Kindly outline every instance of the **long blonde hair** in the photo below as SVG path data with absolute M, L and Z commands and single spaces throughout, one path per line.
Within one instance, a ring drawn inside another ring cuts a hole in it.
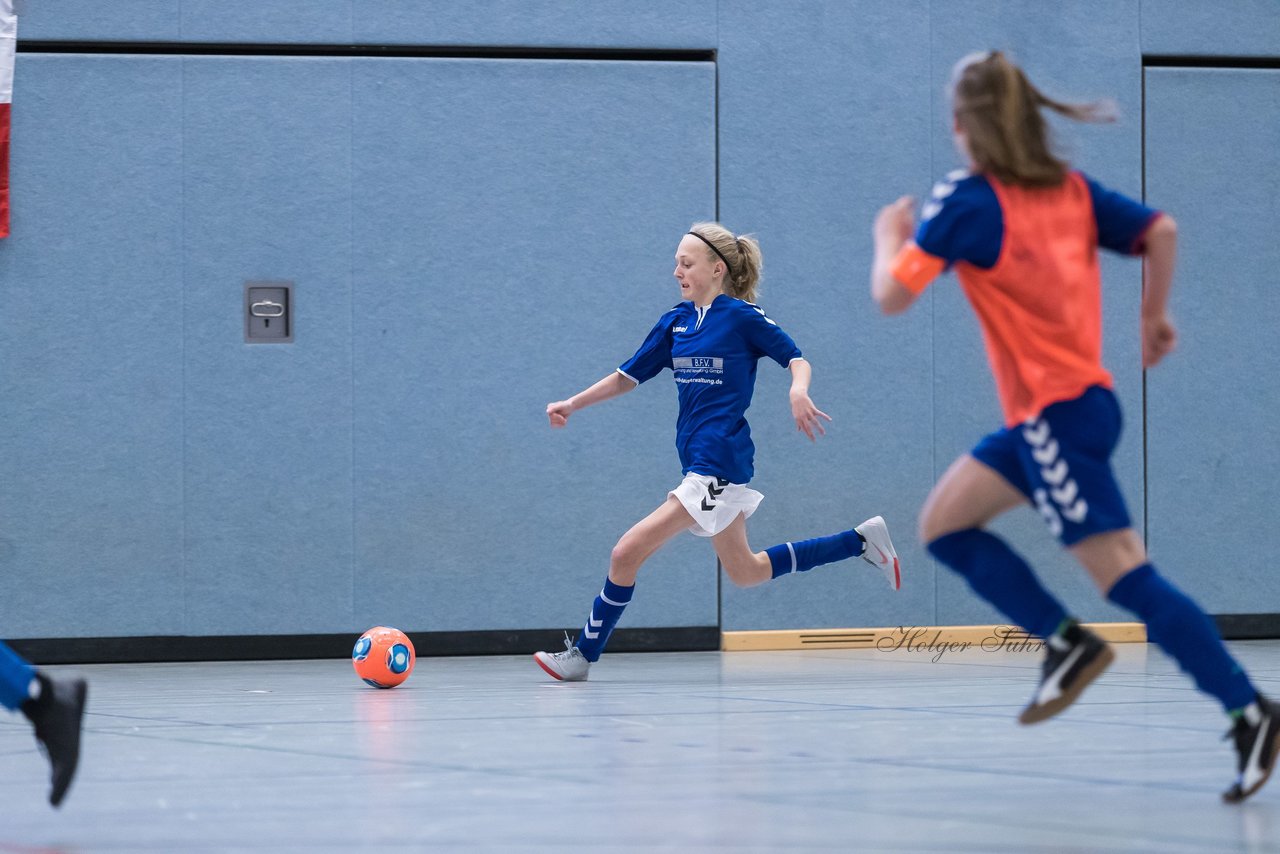
M 713 252 L 709 245 L 707 251 L 709 260 L 723 260 L 729 268 L 726 272 L 725 289 L 729 295 L 751 303 L 756 301 L 762 274 L 762 256 L 759 244 L 754 238 L 747 236 L 737 236 L 717 222 L 699 222 L 692 225 L 689 230 L 716 248 Z M 715 255 L 718 250 L 720 258 Z
M 1008 184 L 1032 187 L 1056 186 L 1062 181 L 1069 167 L 1068 163 L 1053 154 L 1047 125 L 1040 109 L 1046 108 L 1073 120 L 1091 122 L 1112 121 L 1115 117 L 1114 105 L 1105 101 L 1077 104 L 1059 102 L 1049 98 L 1032 85 L 1021 68 L 1011 62 L 999 51 L 967 55 L 954 68 L 951 85 L 952 105 L 957 125 L 966 135 L 969 153 L 978 169 Z

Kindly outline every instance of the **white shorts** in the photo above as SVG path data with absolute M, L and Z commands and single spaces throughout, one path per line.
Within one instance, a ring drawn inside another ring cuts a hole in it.
M 694 519 L 695 523 L 688 530 L 697 536 L 712 537 L 723 531 L 741 514 L 746 519 L 754 513 L 764 496 L 756 490 L 715 477 L 690 473 L 684 479 L 681 484 L 668 494 L 678 499 Z

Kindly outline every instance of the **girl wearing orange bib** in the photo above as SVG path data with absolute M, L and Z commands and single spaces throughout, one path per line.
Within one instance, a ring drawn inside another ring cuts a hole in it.
M 1109 461 L 1121 430 L 1121 412 L 1101 357 L 1101 307 L 1098 247 L 1146 257 L 1141 321 L 1144 368 L 1154 367 L 1173 349 L 1177 335 L 1166 310 L 1176 252 L 1176 226 L 1170 217 L 1105 188 L 1051 154 L 1041 108 L 1085 122 L 1106 118 L 1102 105 L 1066 105 L 1045 97 L 999 52 L 970 55 L 957 64 L 951 85 L 955 143 L 969 167 L 937 184 L 916 228 L 909 197 L 883 208 L 875 222 L 871 294 L 886 314 L 905 311 L 940 273 L 952 268 L 979 319 L 1003 414 L 1002 426 L 953 463 L 926 499 L 920 522 L 922 539 L 932 555 L 964 578 L 975 592 L 1047 645 L 1040 687 L 1019 718 L 1025 725 L 1048 719 L 1068 707 L 1114 658 L 1106 643 L 1073 619 L 1018 554 L 984 527 L 1000 514 L 1028 502 L 1040 512 L 1053 535 L 1079 560 L 1108 599 L 1139 616 L 1151 638 L 1230 714 L 1238 759 L 1238 778 L 1222 796 L 1229 802 L 1242 801 L 1266 783 L 1280 748 L 1280 707 L 1260 695 L 1225 648 L 1214 624 L 1197 604 L 1161 576 L 1147 558 L 1142 539 L 1134 530 Z

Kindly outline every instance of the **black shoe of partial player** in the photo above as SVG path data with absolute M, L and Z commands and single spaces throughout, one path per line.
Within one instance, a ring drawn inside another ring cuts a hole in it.
M 1247 798 L 1263 786 L 1271 774 L 1280 748 L 1280 706 L 1259 695 L 1255 712 L 1246 709 L 1225 737 L 1234 739 L 1237 754 L 1238 778 L 1222 796 L 1226 803 L 1238 803 Z M 1250 717 L 1256 718 L 1252 723 Z
M 1084 689 L 1106 669 L 1114 659 L 1114 653 L 1102 639 L 1073 621 L 1062 635 L 1056 648 L 1054 643 L 1046 643 L 1046 657 L 1042 669 L 1042 677 L 1035 695 L 1019 716 L 1019 723 L 1030 724 L 1046 720 L 1067 708 L 1083 693 Z
M 22 706 L 23 714 L 34 724 L 35 736 L 51 765 L 51 785 L 49 800 L 54 807 L 59 806 L 72 783 L 79 761 L 82 722 L 87 698 L 87 685 L 84 679 L 53 680 L 43 674 L 37 674 L 41 689 L 40 698 L 25 702 Z

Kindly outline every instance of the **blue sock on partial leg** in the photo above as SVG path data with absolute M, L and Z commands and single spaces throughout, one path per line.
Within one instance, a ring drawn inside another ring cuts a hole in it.
M 631 601 L 635 586 L 620 586 L 606 578 L 603 589 L 595 599 L 587 622 L 574 644 L 588 661 L 594 662 L 599 659 L 610 637 L 627 604 Z
M 789 542 L 769 547 L 765 551 L 771 562 L 773 579 L 788 574 L 807 571 L 814 567 L 860 555 L 864 548 L 864 540 L 855 530 L 849 530 L 834 535 L 796 542 Z
M 5 644 L 0 641 L 0 705 L 11 710 L 18 708 L 31 697 L 31 683 L 36 677 L 36 669 Z
M 1228 712 L 1238 711 L 1254 701 L 1258 695 L 1244 671 L 1228 652 L 1214 623 L 1196 603 L 1162 577 L 1149 562 L 1126 573 L 1107 594 L 1110 600 L 1132 612 L 1146 624 L 1149 638 L 1178 663 L 1182 670 L 1190 675 L 1199 689 L 1218 700 Z
M 1027 563 L 1000 538 L 981 529 L 967 529 L 942 536 L 928 544 L 928 550 L 936 558 L 965 579 L 973 590 L 1012 621 L 1034 635 L 1048 640 L 1068 618 L 1065 609 L 1041 584 Z

